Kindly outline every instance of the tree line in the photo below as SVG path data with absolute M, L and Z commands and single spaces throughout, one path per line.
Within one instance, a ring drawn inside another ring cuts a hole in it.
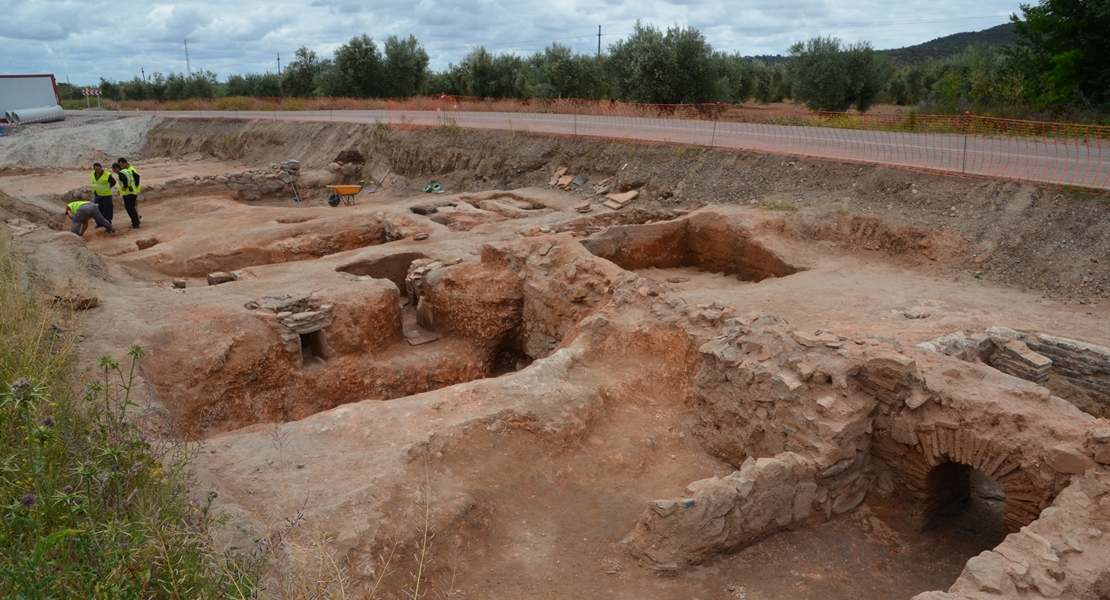
M 1110 108 L 1110 10 L 1110 0 L 1042 0 L 1038 6 L 1021 5 L 1022 16 L 1013 15 L 1017 40 L 1007 46 L 975 46 L 947 58 L 897 70 L 890 57 L 873 49 L 869 43 L 845 44 L 833 37 L 818 37 L 792 45 L 786 62 L 772 64 L 714 50 L 697 28 L 676 26 L 663 29 L 637 22 L 631 35 L 610 45 L 604 55 L 574 53 L 570 47 L 556 43 L 531 55 L 495 54 L 480 46 L 439 73 L 429 70 L 429 55 L 415 37 L 389 37 L 380 45 L 367 35 L 356 36 L 325 58 L 303 46 L 283 71 L 230 76 L 222 84 L 210 70 L 187 75 L 159 73 L 122 82 L 101 80 L 102 95 L 113 100 L 175 100 L 229 96 L 395 98 L 434 94 L 495 98 L 570 98 L 662 104 L 772 102 L 789 99 L 817 110 L 842 111 L 852 108 L 863 111 L 880 102 L 914 106 L 925 112 L 997 112 L 1018 107 L 1053 110 L 1075 107 L 1104 111 Z M 65 91 L 80 99 L 79 88 Z

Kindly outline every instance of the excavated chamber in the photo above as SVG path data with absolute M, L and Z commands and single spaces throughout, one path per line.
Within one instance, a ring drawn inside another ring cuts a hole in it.
M 661 269 L 688 267 L 710 272 L 722 272 L 744 281 L 758 282 L 771 277 L 784 277 L 803 270 L 784 261 L 763 243 L 755 239 L 754 232 L 744 225 L 711 212 L 694 214 L 684 219 L 640 225 L 616 226 L 581 242 L 590 252 L 630 271 L 654 267 Z

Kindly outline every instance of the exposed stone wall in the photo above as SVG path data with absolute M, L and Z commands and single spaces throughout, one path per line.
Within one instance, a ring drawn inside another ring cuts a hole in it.
M 1026 341 L 1029 347 L 1052 360 L 1052 370 L 1073 385 L 1083 390 L 1092 398 L 1105 405 L 1110 405 L 1110 348 L 1054 336 L 1044 333 L 1038 333 L 1028 337 Z
M 789 451 L 770 458 L 751 459 L 739 470 L 723 478 L 716 477 L 689 483 L 682 498 L 652 501 L 628 539 L 628 547 L 631 553 L 662 573 L 676 571 L 682 567 L 753 542 L 775 531 L 806 522 L 815 512 L 815 505 L 825 505 L 827 517 L 829 489 L 814 482 L 817 471 L 813 462 Z
M 988 367 L 916 350 L 903 352 L 873 340 L 845 340 L 827 332 L 798 330 L 773 317 L 755 315 L 729 316 L 725 306 L 720 319 L 697 319 L 702 310 L 689 310 L 684 325 L 694 336 L 717 334 L 699 347 L 704 364 L 695 379 L 695 433 L 710 452 L 735 465 L 747 467 L 752 460 L 789 453 L 812 465 L 813 471 L 804 481 L 816 486 L 808 518 L 827 518 L 855 507 L 878 480 L 888 481 L 918 509 L 922 526 L 928 517 L 963 501 L 972 468 L 1000 482 L 1006 494 L 1005 524 L 1014 532 L 1034 521 L 1071 479 L 1098 468 L 1093 455 L 1110 460 L 1110 433 L 1090 433 L 1095 420 L 1040 386 L 1007 377 Z M 792 517 L 764 519 L 764 514 L 786 515 L 796 504 L 773 495 L 741 497 L 741 482 L 755 475 L 740 473 L 720 480 L 692 485 L 681 498 L 651 503 L 630 539 L 631 551 L 655 569 L 671 570 L 750 543 L 769 532 L 801 522 Z M 658 303 L 675 304 L 661 292 L 655 311 L 669 312 Z M 798 493 L 802 480 L 790 479 L 790 494 Z M 987 335 L 982 345 L 996 352 L 995 342 Z M 755 508 L 761 502 L 775 502 L 774 506 Z M 961 346 L 978 349 L 979 340 Z
M 1056 393 L 1070 400 L 1081 408 L 1096 415 L 1104 415 L 1110 408 L 1110 348 L 1042 333 L 1020 332 L 1002 327 L 993 327 L 984 331 L 967 333 L 960 331 L 918 344 L 920 348 L 967 360 L 980 360 L 1007 374 L 1029 381 L 1046 385 Z
M 1041 512 L 1037 520 L 1008 536 L 1002 544 L 969 560 L 959 578 L 947 592 L 928 592 L 915 596 L 913 600 L 946 600 L 1000 598 L 1067 598 L 1089 600 L 1101 600 L 1110 596 L 1110 566 L 1104 558 L 1110 553 L 1110 536 L 1104 533 L 1110 523 L 1110 476 L 1105 472 L 1092 472 L 1085 476 L 1075 478 L 1070 485 L 1059 494 L 1054 505 Z
M 508 342 L 519 339 L 523 305 L 522 280 L 502 261 L 498 261 L 494 254 L 485 254 L 480 262 L 466 262 L 451 266 L 442 266 L 423 273 L 417 308 L 418 323 L 430 331 L 461 337 L 491 352 Z
M 505 243 L 483 246 L 480 263 L 466 263 L 432 268 L 406 284 L 418 298 L 418 315 L 421 325 L 434 331 L 458 335 L 490 349 L 511 344 L 533 359 L 546 357 L 558 346 L 578 322 L 596 309 L 609 292 L 612 279 L 621 270 L 595 259 L 578 244 L 561 237 L 540 235 Z M 424 269 L 423 261 L 415 261 L 412 267 Z

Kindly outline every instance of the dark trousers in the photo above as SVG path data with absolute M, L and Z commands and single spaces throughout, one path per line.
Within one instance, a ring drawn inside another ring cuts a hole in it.
M 113 198 L 111 195 L 105 196 L 101 196 L 94 193 L 94 201 L 102 216 L 110 223 L 112 222 L 114 209 L 113 202 Z M 99 223 L 97 226 L 100 227 Z
M 87 220 L 92 219 L 96 222 L 96 227 L 102 227 L 106 229 L 110 232 L 114 231 L 110 222 L 105 219 L 100 211 L 95 204 L 82 204 L 72 218 L 71 227 L 71 232 L 77 235 L 81 234 L 81 225 Z
M 122 196 L 125 209 L 131 220 L 131 228 L 140 228 L 140 217 L 137 211 L 137 194 L 130 194 Z

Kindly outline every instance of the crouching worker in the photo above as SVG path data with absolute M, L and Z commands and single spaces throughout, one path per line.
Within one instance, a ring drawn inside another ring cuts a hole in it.
M 82 237 L 87 228 L 89 219 L 95 221 L 97 225 L 104 228 L 110 233 L 115 233 L 112 225 L 103 215 L 95 204 L 86 200 L 78 200 L 68 204 L 65 213 L 67 218 L 71 218 L 71 232 Z

